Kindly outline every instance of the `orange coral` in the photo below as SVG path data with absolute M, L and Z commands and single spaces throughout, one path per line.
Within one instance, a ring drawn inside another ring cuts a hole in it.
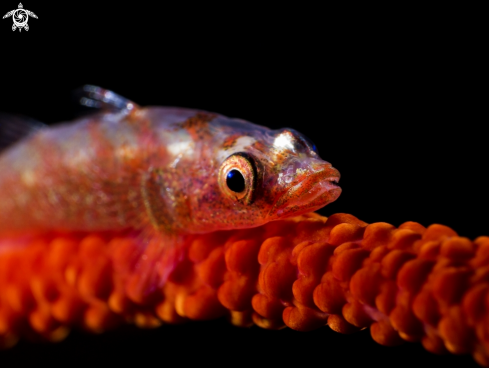
M 135 298 L 134 288 L 140 288 L 139 279 L 133 275 L 136 241 L 127 236 L 102 234 L 64 236 L 59 235 L 37 239 L 22 247 L 3 249 L 0 255 L 0 340 L 2 346 L 11 346 L 22 336 L 56 341 L 66 337 L 69 327 L 79 327 L 96 332 L 106 330 L 127 322 L 143 327 L 157 327 L 161 322 L 176 323 L 188 320 L 207 320 L 226 315 L 234 326 L 255 325 L 274 330 L 285 326 L 305 332 L 328 324 L 336 332 L 349 333 L 368 327 L 374 340 L 383 345 L 396 345 L 404 340 L 421 342 L 426 349 L 435 353 L 471 354 L 480 365 L 489 366 L 489 316 L 486 311 L 489 298 L 489 237 L 480 237 L 473 241 L 460 237 L 451 229 L 441 225 L 433 225 L 427 228 L 411 221 L 397 227 L 384 223 L 367 224 L 350 215 L 340 213 L 327 218 L 313 214 L 269 223 L 255 229 L 227 231 L 189 237 L 184 247 L 186 256 L 178 263 L 165 284 L 141 298 Z

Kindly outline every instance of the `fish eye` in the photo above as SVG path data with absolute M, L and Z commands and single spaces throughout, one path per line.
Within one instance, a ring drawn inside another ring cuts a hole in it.
M 256 177 L 257 177 L 255 164 L 253 158 L 249 154 L 242 152 L 238 152 L 228 157 L 222 164 L 219 173 L 219 177 L 218 179 L 220 188 L 224 195 L 231 199 L 247 204 L 251 203 L 253 199 L 253 195 L 256 185 Z
M 226 183 L 229 189 L 235 192 L 239 193 L 245 190 L 245 180 L 242 174 L 238 170 L 234 169 L 230 171 L 229 171 L 226 178 Z

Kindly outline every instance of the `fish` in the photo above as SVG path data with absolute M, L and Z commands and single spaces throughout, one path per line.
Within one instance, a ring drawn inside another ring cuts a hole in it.
M 337 199 L 341 192 L 338 182 L 340 174 L 331 164 L 320 158 L 314 145 L 308 138 L 293 129 L 286 128 L 275 131 L 240 119 L 233 119 L 214 113 L 189 109 L 165 107 L 142 107 L 108 90 L 88 85 L 79 90 L 81 105 L 100 109 L 97 113 L 51 127 L 20 118 L 2 117 L 2 132 L 12 132 L 10 142 L 3 139 L 5 148 L 0 156 L 0 255 L 6 256 L 19 250 L 23 252 L 38 240 L 53 240 L 60 234 L 71 234 L 76 237 L 86 234 L 98 234 L 103 237 L 127 236 L 138 244 L 127 260 L 124 271 L 131 300 L 142 303 L 162 286 L 184 255 L 188 236 L 226 230 L 251 228 L 273 221 L 313 211 Z M 26 136 L 22 138 L 21 130 L 26 130 Z
M 292 129 L 271 130 L 239 119 L 232 119 L 216 114 L 188 109 L 155 107 L 140 108 L 135 104 L 98 87 L 86 86 L 84 90 L 91 98 L 81 99 L 85 105 L 94 105 L 105 99 L 105 104 L 118 111 L 103 112 L 70 123 L 40 130 L 1 154 L 0 169 L 3 173 L 0 183 L 0 234 L 14 236 L 21 233 L 41 233 L 49 230 L 64 231 L 117 231 L 150 228 L 169 237 L 180 234 L 205 233 L 220 230 L 254 227 L 278 219 L 316 210 L 337 199 L 341 192 L 338 184 L 339 172 L 319 157 L 312 142 L 305 136 Z
M 254 325 L 267 329 L 280 329 L 286 326 L 299 331 L 308 331 L 327 325 L 337 332 L 350 333 L 369 327 L 374 340 L 385 345 L 396 345 L 404 340 L 419 341 L 432 352 L 472 353 L 479 364 L 487 365 L 487 348 L 481 339 L 485 315 L 478 312 L 483 296 L 486 239 L 482 237 L 472 242 L 460 237 L 451 229 L 437 225 L 426 228 L 419 224 L 408 222 L 397 227 L 384 223 L 367 224 L 351 215 L 337 214 L 327 218 L 313 213 L 308 200 L 317 198 L 314 180 L 324 180 L 325 173 L 304 181 L 309 188 L 297 206 L 289 204 L 301 193 L 287 169 L 275 171 L 276 179 L 267 181 L 262 172 L 256 182 L 245 175 L 261 171 L 250 163 L 247 154 L 258 154 L 253 149 L 230 163 L 243 175 L 245 186 L 250 183 L 253 190 L 234 200 L 241 205 L 252 205 L 261 199 L 270 209 L 253 218 L 241 219 L 231 213 L 229 223 L 226 217 L 219 227 L 209 218 L 205 231 L 188 220 L 184 211 L 174 210 L 183 222 L 173 222 L 167 206 L 159 210 L 149 203 L 166 176 L 151 165 L 135 181 L 145 183 L 139 186 L 143 203 L 144 215 L 132 213 L 127 223 L 139 224 L 139 232 L 112 222 L 112 226 L 102 227 L 103 223 L 78 222 L 68 231 L 61 226 L 44 231 L 41 225 L 26 227 L 34 231 L 29 239 L 12 232 L 2 238 L 4 252 L 0 252 L 0 288 L 8 291 L 0 302 L 0 334 L 6 347 L 12 345 L 22 336 L 32 334 L 54 342 L 65 338 L 71 326 L 94 332 L 101 332 L 129 322 L 141 327 L 156 327 L 163 323 L 175 324 L 191 320 L 209 320 L 226 316 L 232 325 L 243 327 Z M 460 301 L 475 290 L 479 293 L 467 314 L 473 320 L 460 336 L 468 338 L 460 342 L 455 331 L 437 329 L 429 318 L 445 318 L 450 323 L 450 313 L 467 307 Z M 104 105 L 104 99 L 120 101 L 110 103 L 127 120 L 135 105 L 100 89 L 90 86 L 91 94 L 85 105 Z M 463 281 L 454 295 L 430 293 L 435 285 L 454 273 L 453 284 Z M 150 261 L 179 250 L 183 251 L 165 263 L 156 280 L 143 272 L 156 263 Z M 230 186 L 226 187 L 228 176 L 219 173 L 230 173 L 233 169 L 216 169 L 218 181 L 214 188 L 233 196 L 233 173 L 229 177 Z M 441 304 L 440 309 L 430 306 L 426 317 L 423 310 L 405 308 L 418 295 Z M 289 184 L 291 189 L 274 190 L 269 202 L 261 197 L 258 183 Z M 223 161 L 246 148 L 236 135 L 221 141 L 225 151 L 239 147 L 228 156 L 221 154 Z M 279 147 L 292 147 L 287 142 L 299 132 L 273 133 Z M 188 128 L 209 124 L 206 114 L 188 122 L 189 116 L 178 120 Z M 301 136 L 299 147 L 307 147 L 307 157 L 316 159 L 317 153 L 311 141 Z M 335 191 L 339 173 L 331 171 L 326 184 Z M 459 262 L 447 262 L 451 252 L 463 256 Z M 207 137 L 191 130 L 195 140 Z M 474 282 L 467 283 L 467 275 L 478 276 Z M 281 154 L 274 157 L 281 162 L 288 159 Z M 400 285 L 397 278 L 398 273 L 410 275 L 402 277 Z M 144 147 L 153 147 L 150 139 L 145 141 Z M 422 264 L 419 274 L 412 268 Z M 163 241 L 172 242 L 171 246 L 163 245 Z

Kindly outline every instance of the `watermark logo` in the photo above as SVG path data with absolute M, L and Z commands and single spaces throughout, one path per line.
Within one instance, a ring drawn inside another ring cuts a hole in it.
M 7 13 L 7 14 L 3 16 L 3 19 L 12 16 L 13 20 L 13 24 L 12 29 L 14 31 L 18 28 L 20 32 L 23 27 L 27 32 L 29 29 L 29 27 L 27 23 L 28 21 L 29 16 L 30 16 L 37 19 L 38 17 L 32 12 L 23 8 L 23 4 L 19 3 L 18 8 Z

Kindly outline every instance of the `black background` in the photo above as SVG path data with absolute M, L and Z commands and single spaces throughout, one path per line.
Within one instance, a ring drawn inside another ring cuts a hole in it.
M 274 128 L 289 126 L 308 135 L 317 145 L 321 156 L 341 172 L 342 197 L 319 212 L 325 215 L 347 211 L 367 222 L 385 221 L 397 225 L 410 220 L 423 224 L 442 223 L 455 229 L 460 235 L 472 238 L 489 234 L 487 180 L 487 81 L 482 57 L 485 46 L 475 22 L 461 23 L 463 16 L 440 8 L 430 13 L 425 9 L 402 9 L 323 9 L 306 6 L 253 7 L 244 3 L 210 8 L 209 4 L 183 5 L 179 10 L 163 3 L 158 6 L 145 2 L 101 8 L 99 3 L 87 1 L 76 5 L 28 2 L 22 4 L 40 18 L 29 20 L 29 32 L 11 31 L 12 18 L 0 20 L 1 57 L 0 111 L 23 114 L 50 124 L 74 118 L 76 110 L 71 102 L 71 91 L 84 84 L 95 84 L 114 91 L 142 105 L 165 105 L 198 108 L 244 119 Z M 22 342 L 11 350 L 0 352 L 0 366 L 41 363 L 119 364 L 127 362 L 160 365 L 176 362 L 192 365 L 257 364 L 345 365 L 362 364 L 381 366 L 444 365 L 453 363 L 465 366 L 476 365 L 469 356 L 436 356 L 424 351 L 419 343 L 387 348 L 374 344 L 367 331 L 345 337 L 326 328 L 307 333 L 234 328 L 225 321 L 208 321 L 144 331 L 130 327 L 100 335 L 73 332 L 62 344 L 44 345 Z M 2 1 L 1 14 L 18 7 L 16 2 Z

